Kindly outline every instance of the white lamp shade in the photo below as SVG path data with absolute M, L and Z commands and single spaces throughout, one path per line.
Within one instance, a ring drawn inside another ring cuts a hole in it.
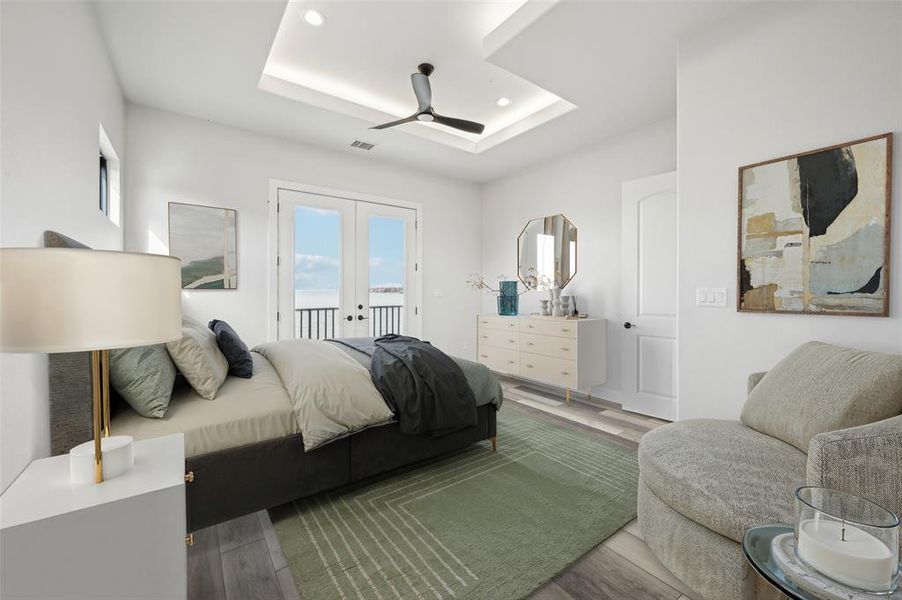
M 46 248 L 0 248 L 0 346 L 4 352 L 51 353 L 113 349 L 167 342 L 181 338 L 180 265 L 178 258 L 159 255 L 80 249 Z

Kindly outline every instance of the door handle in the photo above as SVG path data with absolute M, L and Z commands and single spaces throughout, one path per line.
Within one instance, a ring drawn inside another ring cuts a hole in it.
M 632 322 L 627 321 L 623 323 L 623 327 L 626 329 L 636 328 L 639 327 L 635 324 L 630 323 Z
M 351 315 L 347 315 L 346 318 L 347 321 L 351 321 L 353 320 L 353 316 Z
M 357 318 L 358 321 L 360 321 L 368 319 L 369 318 L 362 315 L 358 315 Z

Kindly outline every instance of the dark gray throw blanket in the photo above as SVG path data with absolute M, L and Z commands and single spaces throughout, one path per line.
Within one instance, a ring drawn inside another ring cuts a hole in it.
M 378 338 L 346 338 L 328 340 L 371 356 L 370 372 L 374 384 L 397 419 L 401 432 L 413 434 L 422 433 L 440 434 L 477 424 L 476 399 L 460 366 L 450 357 L 427 342 L 412 337 L 391 334 Z

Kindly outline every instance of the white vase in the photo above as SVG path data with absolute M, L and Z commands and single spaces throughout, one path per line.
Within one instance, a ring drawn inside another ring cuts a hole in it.
M 549 299 L 540 299 L 540 308 L 541 306 L 540 312 L 541 316 L 550 316 L 549 307 Z
M 559 317 L 564 316 L 562 311 L 561 300 L 561 288 L 554 288 L 551 290 L 552 300 L 552 316 Z

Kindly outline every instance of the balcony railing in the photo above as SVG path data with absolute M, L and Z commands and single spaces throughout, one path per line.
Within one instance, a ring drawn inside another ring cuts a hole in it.
M 341 337 L 341 317 L 339 313 L 339 307 L 315 307 L 311 308 L 295 308 L 295 337 L 310 339 L 325 339 Z M 370 306 L 369 317 L 369 336 L 376 337 L 391 333 L 401 333 L 403 325 L 403 305 Z

